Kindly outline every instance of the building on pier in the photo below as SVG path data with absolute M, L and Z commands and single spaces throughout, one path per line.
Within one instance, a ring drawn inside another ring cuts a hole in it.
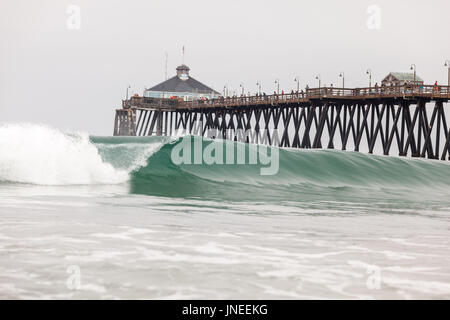
M 173 77 L 151 88 L 144 90 L 144 97 L 151 98 L 177 98 L 186 101 L 191 101 L 205 99 L 212 99 L 220 97 L 220 93 L 205 85 L 189 75 L 190 68 L 186 65 L 182 64 L 176 68 L 177 74 Z
M 415 85 L 422 85 L 425 83 L 424 82 L 418 75 L 414 76 L 414 73 L 409 73 L 391 72 L 382 80 L 381 84 L 385 86 L 397 86 L 410 85 L 408 84 Z

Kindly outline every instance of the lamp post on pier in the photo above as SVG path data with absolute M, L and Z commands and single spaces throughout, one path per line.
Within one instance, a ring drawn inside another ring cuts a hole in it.
M 345 87 L 345 73 L 343 72 L 342 71 L 339 75 L 340 78 L 341 76 L 342 80 L 342 95 L 344 95 Z
M 321 87 L 321 75 L 319 74 L 317 74 L 315 79 L 318 80 L 319 86 L 319 90 Z
M 415 64 L 411 64 L 410 70 L 413 70 L 414 72 L 414 81 L 413 83 L 412 90 L 414 90 L 416 85 L 416 66 Z
M 241 82 L 240 86 L 242 89 L 242 96 L 244 96 L 244 84 L 242 83 Z
M 298 83 L 297 84 L 297 94 L 299 91 L 299 76 L 297 76 L 294 78 L 294 82 Z
M 225 83 L 224 87 L 223 91 L 224 89 L 224 96 L 227 97 L 229 96 L 228 87 L 227 83 L 226 85 Z
M 414 72 L 414 86 L 416 83 L 416 66 L 415 64 L 411 64 L 410 70 L 413 70 Z
M 450 64 L 450 60 L 446 60 L 444 66 L 447 67 L 448 67 L 448 86 L 449 88 L 446 90 L 450 90 Z
M 340 78 L 341 76 L 342 80 L 342 88 L 344 91 L 345 85 L 345 76 L 344 72 L 341 72 L 339 75 Z
M 132 87 L 129 85 L 128 84 L 126 91 L 126 101 L 128 101 L 129 93 L 128 93 L 130 88 Z
M 277 83 L 277 94 L 279 94 L 279 79 L 276 79 L 275 82 L 276 85 Z
M 369 77 L 369 89 L 371 86 L 372 77 L 372 73 L 371 69 L 368 69 L 366 72 L 367 75 L 368 73 Z
M 256 85 L 258 86 L 259 93 L 261 96 L 261 81 L 257 81 Z

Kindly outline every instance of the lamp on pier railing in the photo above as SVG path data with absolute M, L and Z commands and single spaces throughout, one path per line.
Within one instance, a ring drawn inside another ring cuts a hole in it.
M 372 73 L 371 69 L 368 69 L 366 72 L 367 75 L 368 73 L 369 77 L 369 89 L 371 86 L 372 77 Z
M 276 85 L 277 83 L 277 94 L 279 94 L 279 79 L 276 79 L 275 82 Z
M 414 72 L 414 85 L 416 85 L 416 66 L 415 64 L 411 64 L 410 70 L 413 70 Z
M 321 87 L 321 75 L 319 74 L 317 74 L 315 79 L 318 80 L 319 84 L 319 90 Z
M 242 88 L 242 96 L 244 96 L 244 85 L 242 82 L 240 85 L 240 88 Z
M 294 78 L 294 82 L 298 83 L 297 84 L 297 92 L 299 92 L 299 76 L 297 76 Z
M 448 87 L 449 85 L 448 91 L 450 88 L 450 60 L 446 60 L 444 66 L 447 67 L 448 67 Z
M 258 88 L 259 94 L 261 94 L 261 81 L 257 81 L 256 86 L 257 84 Z

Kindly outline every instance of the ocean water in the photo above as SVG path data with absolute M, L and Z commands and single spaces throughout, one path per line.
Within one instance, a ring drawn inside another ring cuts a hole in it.
M 450 299 L 450 163 L 440 161 L 379 156 L 328 150 L 279 150 L 279 172 L 274 175 L 260 175 L 261 166 L 246 164 L 234 165 L 174 164 L 171 155 L 183 137 L 95 137 L 79 133 L 65 133 L 42 125 L 30 124 L 5 124 L 0 126 L 0 298 L 7 299 L 185 299 L 434 299 Z M 224 147 L 243 148 L 249 155 L 260 152 L 255 146 L 224 141 Z M 213 142 L 195 137 L 188 138 L 206 148 Z

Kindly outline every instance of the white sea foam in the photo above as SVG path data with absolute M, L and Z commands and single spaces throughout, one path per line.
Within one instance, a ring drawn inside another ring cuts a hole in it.
M 43 125 L 31 124 L 6 124 L 0 126 L 0 181 L 4 181 L 48 185 L 114 184 L 126 182 L 129 176 L 127 171 L 116 169 L 110 164 L 103 161 L 96 147 L 90 142 L 87 134 L 78 133 L 69 135 Z

